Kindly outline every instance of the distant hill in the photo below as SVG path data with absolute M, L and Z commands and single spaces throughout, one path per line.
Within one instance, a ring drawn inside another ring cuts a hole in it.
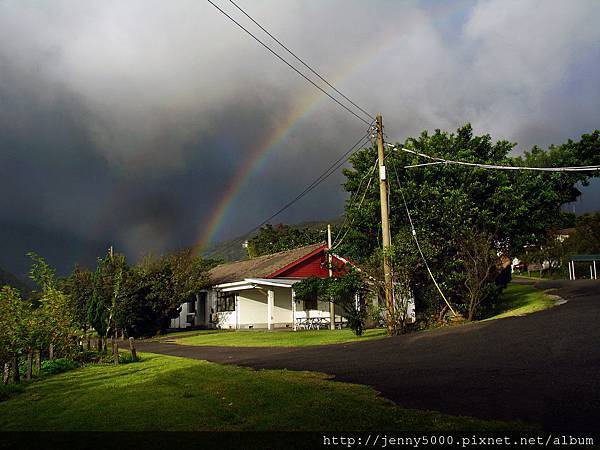
M 0 268 L 0 288 L 3 286 L 8 285 L 13 287 L 24 293 L 31 291 L 31 287 L 28 284 L 11 273 L 4 270 Z
M 248 259 L 247 252 L 244 245 L 247 240 L 254 236 L 256 232 L 244 235 L 228 240 L 210 244 L 206 248 L 203 253 L 203 257 L 210 258 L 220 259 L 226 262 Z M 326 230 L 328 224 L 334 226 L 340 226 L 343 221 L 343 217 L 339 217 L 334 219 L 321 221 L 308 221 L 290 225 L 292 228 L 308 228 L 313 229 Z

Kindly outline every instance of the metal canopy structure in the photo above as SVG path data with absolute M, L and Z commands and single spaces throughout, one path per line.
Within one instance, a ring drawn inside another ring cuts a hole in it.
M 590 279 L 597 279 L 597 272 L 596 261 L 600 261 L 600 254 L 593 255 L 572 255 L 569 259 L 569 280 L 576 280 L 575 265 L 576 262 L 590 262 Z

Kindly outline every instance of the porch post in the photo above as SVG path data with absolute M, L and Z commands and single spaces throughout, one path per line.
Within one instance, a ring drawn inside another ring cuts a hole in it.
M 594 275 L 594 279 L 597 279 L 597 273 L 596 264 L 596 260 L 593 260 L 593 267 Z
M 274 297 L 274 291 L 271 289 L 268 290 L 267 301 L 267 315 L 268 315 L 267 319 L 268 330 L 272 330 L 273 328 L 273 319 Z
M 291 289 L 292 315 L 292 320 L 293 330 L 297 332 L 296 315 L 296 306 L 295 293 L 294 289 Z
M 572 265 L 573 279 L 574 280 L 576 280 L 575 267 L 575 261 L 571 261 Z

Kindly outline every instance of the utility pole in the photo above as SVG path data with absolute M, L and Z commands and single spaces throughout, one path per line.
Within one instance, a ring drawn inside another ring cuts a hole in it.
M 386 168 L 384 162 L 384 147 L 382 117 L 377 113 L 376 120 L 378 159 L 380 181 L 380 196 L 383 248 L 383 255 L 384 279 L 385 283 L 386 315 L 387 331 L 389 336 L 395 334 L 395 319 L 393 299 L 393 287 L 391 263 L 389 253 L 391 242 L 388 212 L 388 192 Z
M 330 299 L 329 303 L 330 323 L 330 329 L 335 331 L 335 306 L 334 302 Z M 329 223 L 327 226 L 327 231 L 328 249 L 331 253 L 332 245 L 332 239 L 331 226 Z M 330 252 L 328 255 L 328 274 L 330 279 L 333 275 L 332 264 L 332 256 Z

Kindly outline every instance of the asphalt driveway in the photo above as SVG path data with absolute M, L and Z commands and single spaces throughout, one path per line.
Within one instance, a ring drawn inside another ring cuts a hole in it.
M 594 431 L 600 426 L 600 282 L 587 280 L 538 283 L 541 288 L 557 288 L 556 293 L 569 302 L 528 316 L 509 318 L 367 342 L 313 347 L 272 348 L 196 347 L 156 342 L 139 342 L 139 350 L 263 369 L 311 370 L 334 375 L 336 380 L 370 385 L 403 407 L 435 410 L 447 413 L 494 419 L 520 420 L 542 424 L 548 431 Z

